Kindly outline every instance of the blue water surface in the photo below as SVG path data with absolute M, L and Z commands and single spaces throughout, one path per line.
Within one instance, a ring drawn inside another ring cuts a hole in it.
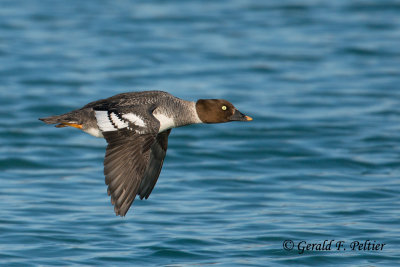
M 179 0 L 161 1 L 99 1 L 1 0 L 0 16 L 0 266 L 53 266 L 57 265 L 108 266 L 284 266 L 288 265 L 339 266 L 400 266 L 400 2 L 396 0 L 357 0 L 353 1 L 293 0 L 270 1 L 246 0 L 214 1 Z M 172 130 L 169 140 L 169 148 L 161 176 L 149 199 L 145 201 L 136 200 L 125 218 L 115 216 L 104 184 L 103 163 L 106 142 L 72 128 L 56 128 L 43 124 L 37 118 L 63 113 L 80 107 L 89 102 L 123 92 L 142 90 L 164 90 L 183 99 L 222 98 L 229 100 L 244 113 L 254 118 L 253 122 L 210 125 L 195 125 Z M 352 241 L 386 244 L 379 250 L 351 247 Z M 332 248 L 321 251 L 323 240 L 332 240 Z M 338 250 L 335 244 L 344 240 L 344 247 Z M 311 245 L 302 253 L 303 244 Z

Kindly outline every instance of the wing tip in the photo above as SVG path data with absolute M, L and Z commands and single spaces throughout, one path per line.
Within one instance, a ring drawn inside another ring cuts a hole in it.
M 116 215 L 116 216 L 125 217 L 128 210 L 122 210 L 119 208 L 115 206 L 114 207 L 114 211 Z
M 124 217 L 127 213 L 133 203 L 138 191 L 142 191 L 140 199 L 147 198 L 151 190 L 140 190 L 141 185 L 141 181 L 146 173 L 146 170 L 149 164 L 150 153 L 150 149 L 155 140 L 157 135 L 149 134 L 132 137 L 133 136 L 125 136 L 112 132 L 105 132 L 104 135 L 108 144 L 104 161 L 105 184 L 108 185 L 107 193 L 111 198 L 111 203 L 114 207 L 114 211 L 117 216 Z M 155 187 L 152 184 L 151 188 Z

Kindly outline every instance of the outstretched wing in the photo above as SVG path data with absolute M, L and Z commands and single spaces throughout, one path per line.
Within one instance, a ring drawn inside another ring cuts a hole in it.
M 140 199 L 147 199 L 151 193 L 157 181 L 160 174 L 166 153 L 168 144 L 168 137 L 172 129 L 169 130 L 162 132 L 157 135 L 156 140 L 153 144 L 150 150 L 150 156 L 149 163 L 144 174 L 137 194 L 140 196 Z
M 104 163 L 104 168 L 105 182 L 108 186 L 108 193 L 111 197 L 111 201 L 114 206 L 115 215 L 125 216 L 134 200 L 149 163 L 151 153 L 150 149 L 156 138 L 156 134 L 132 134 L 131 130 L 124 129 L 117 131 L 102 132 L 108 143 Z
M 149 105 L 144 109 L 131 108 L 131 106 L 119 108 L 108 106 L 107 107 L 97 106 L 94 110 L 97 122 L 97 124 L 108 144 L 104 162 L 104 167 L 105 181 L 108 186 L 108 193 L 111 197 L 111 201 L 114 206 L 114 210 L 117 215 L 124 216 L 127 212 L 132 204 L 137 194 L 142 198 L 148 198 L 158 179 L 166 153 L 167 147 L 168 137 L 170 130 L 159 133 L 160 123 L 153 115 L 154 105 Z

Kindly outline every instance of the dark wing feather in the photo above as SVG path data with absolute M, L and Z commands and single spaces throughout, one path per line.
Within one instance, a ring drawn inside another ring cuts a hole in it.
M 150 154 L 150 158 L 149 163 L 145 172 L 142 180 L 137 194 L 140 196 L 140 199 L 147 199 L 151 193 L 157 181 L 161 171 L 164 159 L 166 154 L 168 142 L 168 137 L 170 133 L 171 129 L 158 134 L 156 138 L 156 142 L 154 142 L 151 148 Z
M 108 143 L 104 163 L 104 169 L 105 181 L 108 186 L 108 194 L 111 195 L 111 201 L 114 206 L 115 215 L 125 216 L 134 200 L 150 160 L 150 148 L 156 140 L 156 134 L 133 134 L 128 130 L 124 129 L 119 131 L 103 132 L 103 134 Z

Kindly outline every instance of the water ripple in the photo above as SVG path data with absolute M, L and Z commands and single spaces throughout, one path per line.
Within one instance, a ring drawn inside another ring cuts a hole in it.
M 0 224 L 0 264 L 5 266 L 104 265 L 130 265 L 135 262 L 151 266 L 165 265 L 174 266 L 210 265 L 218 266 L 313 265 L 374 265 L 397 266 L 400 235 L 398 225 L 400 148 L 399 143 L 399 37 L 398 2 L 394 0 L 376 1 L 208 1 L 157 1 L 153 2 L 107 1 L 95 2 L 74 0 L 66 2 L 32 1 L 21 6 L 19 1 L 4 0 L 0 12 L 0 124 L 1 215 Z M 148 201 L 136 200 L 126 218 L 115 217 L 105 186 L 102 166 L 106 141 L 86 135 L 74 129 L 59 129 L 42 124 L 37 118 L 69 111 L 92 101 L 122 92 L 148 89 L 165 90 L 183 99 L 226 98 L 255 120 L 250 123 L 234 123 L 214 125 L 195 125 L 172 130 L 169 142 L 169 149 L 159 181 Z M 333 239 L 347 242 L 373 240 L 387 245 L 382 251 L 306 251 L 301 255 L 297 249 L 285 252 L 281 242 L 289 239 L 311 243 Z

